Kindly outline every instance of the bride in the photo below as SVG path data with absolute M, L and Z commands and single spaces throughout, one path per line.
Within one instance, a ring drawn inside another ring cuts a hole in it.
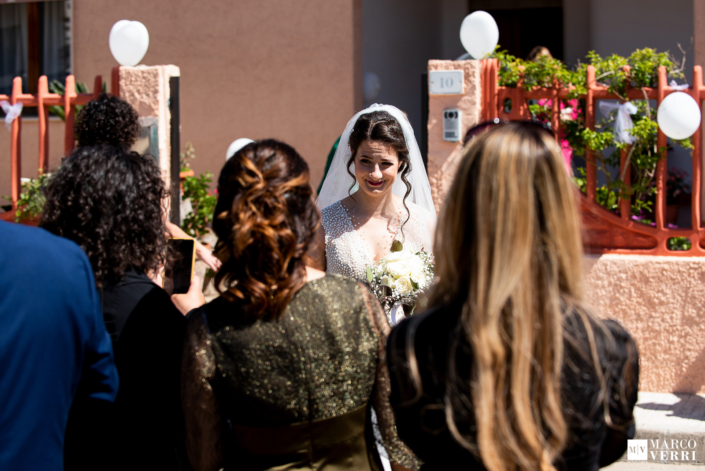
M 436 222 L 436 214 L 431 195 L 430 186 L 418 146 L 408 119 L 400 110 L 393 106 L 376 104 L 354 115 L 346 126 L 317 201 L 318 207 L 322 209 L 322 224 L 318 239 L 325 238 L 325 261 L 320 250 L 317 258 L 328 272 L 366 280 L 366 267 L 373 265 L 390 252 L 394 241 L 401 242 L 405 250 L 432 252 L 432 237 Z
M 366 269 L 391 252 L 393 241 L 400 241 L 405 250 L 431 252 L 436 220 L 436 214 L 431 195 L 430 186 L 421 155 L 408 119 L 400 110 L 393 106 L 376 104 L 354 115 L 347 124 L 321 189 L 317 202 L 322 214 L 319 236 L 319 247 L 323 245 L 321 239 L 325 239 L 325 253 L 319 248 L 316 259 L 326 272 L 366 280 Z M 373 408 L 372 420 L 379 453 L 385 471 L 393 470 L 386 452 L 381 445 L 376 415 Z M 396 319 L 396 308 L 390 320 L 393 325 Z

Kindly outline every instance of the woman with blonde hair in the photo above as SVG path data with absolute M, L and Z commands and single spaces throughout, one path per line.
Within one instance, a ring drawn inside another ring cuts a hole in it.
M 395 411 L 399 436 L 425 463 L 423 470 L 451 469 L 463 463 L 465 469 L 512 470 L 593 470 L 619 459 L 635 432 L 633 413 L 638 388 L 638 353 L 634 341 L 617 322 L 599 320 L 585 307 L 582 288 L 582 244 L 575 189 L 565 171 L 560 151 L 552 134 L 534 122 L 501 124 L 475 137 L 467 147 L 439 221 L 435 245 L 437 284 L 430 294 L 428 312 L 403 321 L 392 332 L 387 349 L 392 386 L 391 402 Z

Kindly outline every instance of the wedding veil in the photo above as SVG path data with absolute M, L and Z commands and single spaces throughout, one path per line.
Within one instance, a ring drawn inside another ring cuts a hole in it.
M 346 165 L 352 154 L 349 144 L 350 135 L 357 121 L 361 115 L 377 111 L 387 111 L 401 126 L 409 153 L 411 172 L 406 176 L 411 186 L 411 192 L 405 201 L 414 203 L 422 208 L 428 234 L 424 238 L 424 246 L 430 253 L 432 246 L 432 236 L 436 223 L 436 213 L 431 194 L 430 185 L 418 145 L 411 126 L 405 115 L 396 107 L 389 105 L 375 104 L 357 113 L 348 121 L 333 159 L 317 200 L 318 208 L 322 209 L 349 196 L 348 192 L 355 181 L 348 173 Z M 407 189 L 401 178 L 397 178 L 392 187 L 392 193 L 403 199 Z M 354 162 L 349 166 L 354 175 Z

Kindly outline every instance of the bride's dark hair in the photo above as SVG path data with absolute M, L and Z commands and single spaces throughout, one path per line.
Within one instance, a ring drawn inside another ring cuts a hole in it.
M 403 204 L 408 216 L 402 225 L 402 229 L 410 217 L 410 211 L 406 204 L 406 199 L 411 192 L 412 188 L 407 176 L 411 171 L 411 166 L 408 149 L 401 126 L 395 118 L 386 111 L 376 111 L 361 115 L 355 124 L 349 138 L 349 145 L 352 153 L 346 167 L 349 174 L 354 180 L 349 190 L 350 193 L 356 182 L 356 176 L 349 170 L 356 157 L 359 146 L 365 141 L 375 141 L 387 143 L 396 151 L 399 162 L 398 174 L 407 189 L 403 199 Z
M 221 172 L 218 183 L 219 196 L 212 228 L 218 237 L 215 253 L 223 263 L 215 278 L 215 285 L 226 300 L 243 304 L 245 313 L 250 317 L 279 318 L 293 297 L 306 283 L 306 257 L 319 225 L 320 215 L 312 197 L 308 165 L 294 149 L 286 144 L 275 140 L 265 140 L 248 144 L 228 160 Z

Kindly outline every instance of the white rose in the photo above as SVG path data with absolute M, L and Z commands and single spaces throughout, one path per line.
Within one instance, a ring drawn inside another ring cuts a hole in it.
M 383 275 L 385 276 L 382 276 L 380 284 L 384 286 L 389 286 L 387 287 L 393 288 L 394 286 L 394 282 L 393 278 L 387 275 Z
M 422 267 L 420 270 L 416 269 L 412 271 L 410 277 L 413 281 L 417 283 L 420 288 L 424 288 L 427 283 L 427 276 L 425 272 Z
M 399 278 L 394 282 L 394 288 L 398 294 L 404 295 L 412 293 L 413 289 L 412 285 L 411 280 L 408 276 L 403 276 Z
M 407 260 L 403 260 L 387 264 L 387 272 L 395 278 L 398 278 L 402 276 L 408 276 L 411 272 L 411 268 Z
M 380 260 L 381 262 L 386 263 L 396 262 L 402 260 L 409 258 L 411 254 L 405 250 L 395 252 L 391 252 Z
M 396 279 L 400 276 L 409 275 L 411 266 L 410 263 L 414 255 L 405 251 L 394 253 L 395 256 L 393 260 L 387 260 L 386 265 L 387 272 L 394 276 Z
M 415 255 L 413 257 L 409 259 L 408 263 L 412 272 L 416 272 L 423 271 L 425 266 L 423 261 L 419 256 Z
M 405 257 L 392 263 L 387 263 L 387 271 L 396 278 L 402 276 L 408 276 L 415 272 L 420 272 L 424 270 L 424 262 L 417 254 L 407 253 Z

